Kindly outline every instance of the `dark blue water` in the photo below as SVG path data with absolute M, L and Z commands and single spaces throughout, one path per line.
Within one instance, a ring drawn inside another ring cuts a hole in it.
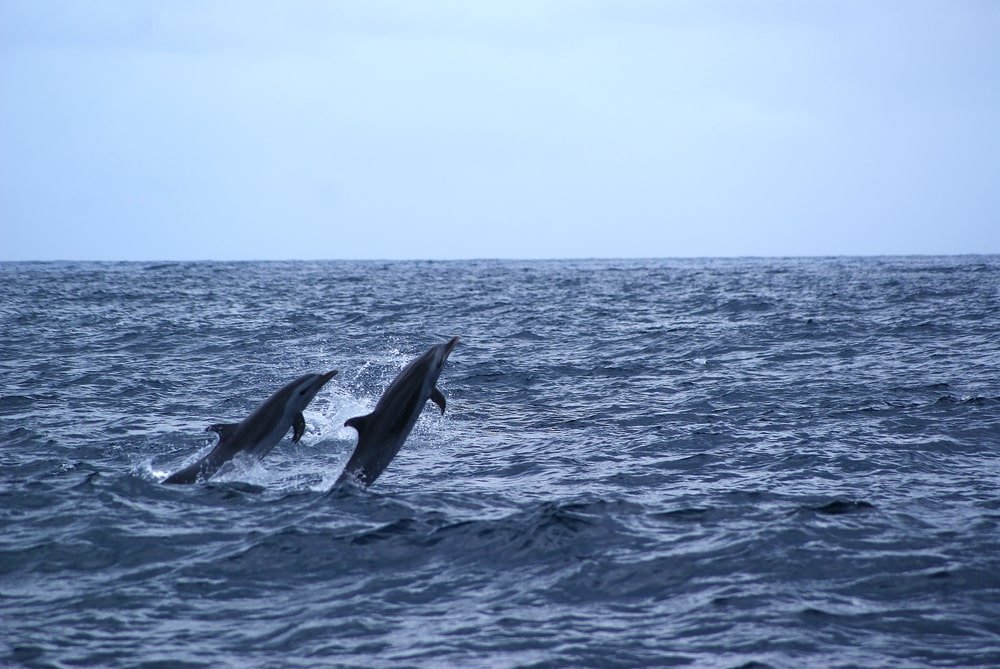
M 405 263 L 3 264 L 0 276 L 0 665 L 41 667 L 472 667 L 949 667 L 1000 665 L 1000 257 L 871 259 Z M 354 446 L 355 433 L 342 422 L 367 411 L 406 361 L 453 334 L 463 337 L 439 380 L 449 412 L 428 408 L 401 452 L 371 490 L 329 490 Z M 208 484 L 169 487 L 157 481 L 212 445 L 207 424 L 241 420 L 276 388 L 302 373 L 341 369 L 306 412 L 307 433 L 298 445 L 285 440 L 261 463 L 241 461 Z

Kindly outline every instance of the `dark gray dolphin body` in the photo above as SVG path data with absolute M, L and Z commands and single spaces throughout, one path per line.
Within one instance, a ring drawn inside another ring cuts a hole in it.
M 241 452 L 245 452 L 259 459 L 267 455 L 289 430 L 293 427 L 293 442 L 298 442 L 305 430 L 305 422 L 302 413 L 321 388 L 338 373 L 336 369 L 325 374 L 310 374 L 304 375 L 287 384 L 276 392 L 240 423 L 211 425 L 207 430 L 217 432 L 219 440 L 213 449 L 203 458 L 168 477 L 163 483 L 193 483 L 200 478 L 207 479 L 214 475 L 222 465 Z
M 400 449 L 414 426 L 427 400 L 432 400 L 444 414 L 446 402 L 436 383 L 450 352 L 459 340 L 457 336 L 445 343 L 434 346 L 406 366 L 385 391 L 370 414 L 349 419 L 344 425 L 356 428 L 359 436 L 357 445 L 337 483 L 350 479 L 357 480 L 366 487 L 371 485 L 385 469 Z

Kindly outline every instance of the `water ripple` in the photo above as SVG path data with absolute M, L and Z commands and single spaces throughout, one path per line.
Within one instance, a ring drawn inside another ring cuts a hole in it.
M 1 663 L 28 666 L 572 666 L 603 667 L 1000 666 L 1000 511 L 996 459 L 1000 435 L 1000 259 L 979 257 L 679 261 L 0 264 L 0 520 Z M 463 336 L 440 381 L 449 413 L 426 412 L 401 452 L 372 490 L 329 489 L 355 442 L 343 420 L 370 410 L 382 389 L 413 355 L 454 333 Z M 239 463 L 211 484 L 174 488 L 157 481 L 211 444 L 206 425 L 242 418 L 277 387 L 301 373 L 335 368 L 342 372 L 306 412 L 307 432 L 300 444 L 281 443 L 264 463 Z

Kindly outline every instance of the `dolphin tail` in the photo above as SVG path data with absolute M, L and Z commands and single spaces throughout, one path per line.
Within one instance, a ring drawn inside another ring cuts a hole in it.
M 204 458 L 191 465 L 174 473 L 162 481 L 162 483 L 169 484 L 190 484 L 196 482 L 201 471 L 202 466 L 204 463 Z

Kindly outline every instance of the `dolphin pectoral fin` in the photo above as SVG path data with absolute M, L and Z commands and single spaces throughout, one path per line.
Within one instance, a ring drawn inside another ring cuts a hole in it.
M 300 412 L 295 415 L 293 422 L 293 435 L 292 439 L 293 443 L 297 443 L 304 434 L 305 428 L 305 420 L 303 414 Z
M 445 414 L 446 400 L 444 396 L 439 389 L 435 386 L 432 390 L 430 398 L 440 409 L 443 416 L 444 412 Z
M 353 427 L 358 433 L 360 437 L 364 431 L 370 418 L 371 414 L 361 416 L 353 417 L 347 420 L 344 424 L 347 427 Z
M 215 424 L 208 427 L 205 431 L 211 431 L 217 433 L 219 436 L 219 443 L 226 440 L 228 438 L 234 433 L 238 426 L 238 424 L 226 424 Z

